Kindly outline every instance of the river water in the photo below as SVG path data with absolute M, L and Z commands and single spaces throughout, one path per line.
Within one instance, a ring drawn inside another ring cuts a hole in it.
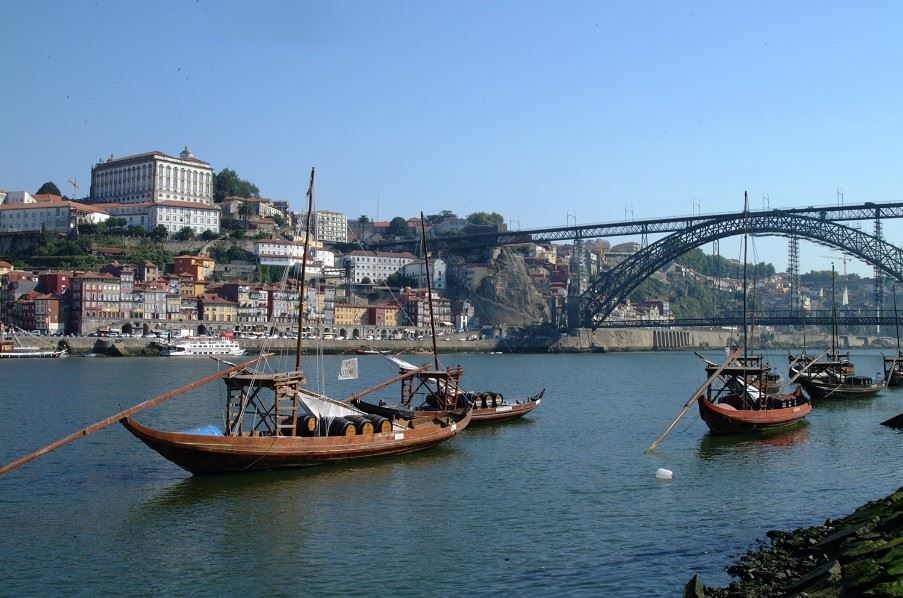
M 903 411 L 903 391 L 885 390 L 878 398 L 846 404 L 818 404 L 803 427 L 779 436 L 756 440 L 711 438 L 694 408 L 653 456 L 643 453 L 705 378 L 700 360 L 690 352 L 567 355 L 442 355 L 443 365 L 463 365 L 465 388 L 498 391 L 513 399 L 547 388 L 542 406 L 520 422 L 469 429 L 447 445 L 411 456 L 294 471 L 193 478 L 149 449 L 118 425 L 88 436 L 0 478 L 0 594 L 13 596 L 182 595 L 401 595 L 434 596 L 495 595 L 676 596 L 695 571 L 711 586 L 729 582 L 724 568 L 772 529 L 815 525 L 903 486 L 902 435 L 878 423 Z M 3 464 L 112 413 L 216 371 L 217 363 L 202 359 L 72 358 L 1 362 L 3 417 L 0 421 L 0 460 Z M 141 422 L 178 431 L 221 420 L 224 403 L 223 384 L 218 382 L 137 416 Z M 305 369 L 312 378 L 316 366 L 330 395 L 341 397 L 396 374 L 392 366 L 378 356 L 360 357 L 360 380 L 338 383 L 339 356 L 321 359 L 307 358 Z M 879 353 L 853 353 L 859 372 L 872 374 L 882 368 Z M 654 478 L 659 466 L 675 471 L 672 482 Z M 771 361 L 785 368 L 787 354 L 773 354 Z

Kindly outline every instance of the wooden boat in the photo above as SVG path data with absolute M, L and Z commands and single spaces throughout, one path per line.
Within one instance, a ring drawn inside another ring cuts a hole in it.
M 893 288 L 896 337 L 896 354 L 891 357 L 883 357 L 885 386 L 890 387 L 903 386 L 903 352 L 901 348 L 898 313 L 897 308 L 895 284 Z
M 880 392 L 885 384 L 876 383 L 870 376 L 857 375 L 849 354 L 838 352 L 836 314 L 834 271 L 832 263 L 832 342 L 827 361 L 823 363 L 809 363 L 809 370 L 799 375 L 799 381 L 809 398 L 814 400 L 871 398 Z M 790 365 L 791 374 L 800 369 L 802 360 Z
M 811 404 L 798 387 L 791 394 L 771 394 L 761 390 L 765 385 L 766 367 L 737 364 L 725 367 L 708 386 L 706 394 L 697 401 L 700 415 L 713 434 L 748 434 L 770 432 L 798 424 L 812 409 Z
M 450 439 L 467 427 L 471 418 L 469 409 L 457 409 L 449 400 L 444 403 L 445 409 L 427 415 L 391 413 L 387 416 L 368 413 L 346 402 L 337 401 L 303 389 L 306 379 L 301 370 L 301 337 L 297 341 L 295 371 L 269 374 L 255 371 L 237 371 L 224 378 L 227 389 L 226 417 L 224 431 L 207 429 L 184 432 L 164 432 L 147 427 L 126 416 L 121 422 L 130 432 L 164 457 L 194 474 L 237 472 L 298 467 L 407 453 L 427 449 Z M 356 399 L 395 383 L 400 383 L 402 396 L 413 397 L 415 384 L 422 388 L 441 385 L 447 388 L 458 388 L 463 369 L 457 368 L 427 370 L 426 366 L 403 374 L 367 390 L 351 399 Z M 307 260 L 302 260 L 299 298 L 303 298 Z M 308 209 L 308 231 L 312 207 L 314 173 L 312 169 Z M 302 329 L 303 301 L 299 301 L 298 330 Z M 308 248 L 305 240 L 304 256 Z
M 766 365 L 762 356 L 747 354 L 746 347 L 748 335 L 747 308 L 746 248 L 748 235 L 743 235 L 743 344 L 742 355 L 737 351 L 724 363 L 718 366 L 708 361 L 706 369 L 708 381 L 698 399 L 698 407 L 700 415 L 712 434 L 756 434 L 783 429 L 800 423 L 811 410 L 811 405 L 798 387 L 791 394 L 776 394 L 768 390 L 771 368 Z M 749 208 L 745 197 L 745 211 Z
M 884 372 L 885 386 L 892 387 L 903 386 L 903 353 L 899 353 L 892 357 L 884 357 Z
M 17 336 L 13 334 L 11 339 L 5 336 L 2 322 L 0 322 L 0 359 L 46 358 L 58 358 L 66 356 L 68 352 L 67 346 L 64 341 L 60 341 L 58 349 L 43 349 L 36 347 L 23 346 L 20 342 Z
M 810 369 L 817 369 L 813 376 L 801 376 L 799 380 L 803 388 L 810 398 L 814 400 L 870 398 L 879 393 L 885 385 L 874 382 L 872 378 L 868 376 L 846 374 L 832 362 L 825 364 L 817 364 Z
M 225 379 L 229 392 L 230 407 L 239 408 L 242 401 L 255 406 L 235 413 L 225 432 L 202 430 L 187 432 L 168 432 L 151 429 L 128 417 L 121 422 L 130 432 L 164 457 L 194 474 L 220 473 L 265 470 L 307 466 L 408 453 L 427 449 L 449 440 L 469 425 L 470 413 L 466 410 L 439 412 L 426 417 L 375 417 L 337 402 L 300 390 L 305 377 L 298 372 L 264 375 L 255 372 L 232 375 Z M 263 389 L 272 390 L 272 401 L 261 400 L 260 393 Z M 418 375 L 427 377 L 441 373 L 419 371 Z
M 425 394 L 424 400 L 418 403 L 408 400 L 402 402 L 401 407 L 409 410 L 421 417 L 445 409 L 444 400 L 451 394 L 450 400 L 458 409 L 471 408 L 471 425 L 486 423 L 498 423 L 517 419 L 535 410 L 541 403 L 546 389 L 542 389 L 537 393 L 524 399 L 517 399 L 512 402 L 505 398 L 501 393 L 464 391 L 457 389 L 447 390 L 445 385 L 440 383 L 431 386 Z M 414 371 L 418 367 L 396 356 L 384 356 L 398 367 L 401 373 Z M 354 405 L 370 413 L 377 406 L 359 399 Z

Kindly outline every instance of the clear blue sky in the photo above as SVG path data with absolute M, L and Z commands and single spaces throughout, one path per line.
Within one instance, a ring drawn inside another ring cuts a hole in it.
M 743 191 L 749 190 L 753 207 L 762 207 L 766 193 L 771 207 L 835 204 L 840 186 L 846 203 L 903 200 L 902 3 L 704 2 L 362 2 L 78 1 L 0 0 L 0 63 L 2 67 L 0 188 L 32 191 L 49 179 L 69 193 L 68 178 L 77 177 L 85 194 L 95 160 L 156 149 L 175 155 L 186 145 L 218 171 L 227 166 L 258 185 L 264 195 L 300 206 L 310 165 L 318 168 L 318 207 L 373 217 L 413 216 L 417 213 L 495 211 L 522 228 L 578 223 L 620 220 L 628 209 L 635 218 L 689 214 L 697 200 L 703 213 L 741 208 Z M 758 256 L 785 268 L 786 242 L 758 240 Z M 837 252 L 805 244 L 802 269 L 826 267 L 813 256 Z M 736 258 L 738 242 L 722 242 L 722 254 Z M 903 225 L 887 225 L 889 240 L 898 241 Z M 850 271 L 871 272 L 863 264 Z

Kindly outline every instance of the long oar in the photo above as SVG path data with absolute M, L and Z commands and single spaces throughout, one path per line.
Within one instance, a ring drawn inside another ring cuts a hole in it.
M 133 414 L 149 408 L 179 395 L 227 376 L 250 366 L 272 354 L 261 354 L 254 359 L 198 380 L 188 385 L 151 399 L 104 419 L 59 440 L 41 449 L 14 461 L 0 468 L 0 475 L 5 474 L 41 456 L 75 440 L 113 424 Z
M 796 375 L 791 378 L 784 387 L 788 387 L 794 383 L 797 379 L 811 367 L 823 356 L 826 355 L 826 351 L 819 354 L 800 370 L 798 371 Z M 791 365 L 791 367 L 797 361 L 795 360 Z
M 647 448 L 646 453 L 654 452 L 657 447 L 677 424 L 680 419 L 684 416 L 694 403 L 698 400 L 713 381 L 728 365 L 732 363 L 735 359 L 743 350 L 742 347 L 736 349 L 712 374 L 697 390 L 692 396 L 678 415 L 670 424 L 662 434 Z

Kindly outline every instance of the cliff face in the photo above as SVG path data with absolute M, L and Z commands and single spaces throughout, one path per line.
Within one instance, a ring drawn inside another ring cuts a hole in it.
M 492 261 L 493 273 L 482 281 L 479 287 L 470 297 L 480 321 L 483 325 L 504 325 L 522 326 L 550 319 L 549 307 L 542 295 L 536 288 L 531 279 L 522 256 L 514 250 L 503 246 Z

